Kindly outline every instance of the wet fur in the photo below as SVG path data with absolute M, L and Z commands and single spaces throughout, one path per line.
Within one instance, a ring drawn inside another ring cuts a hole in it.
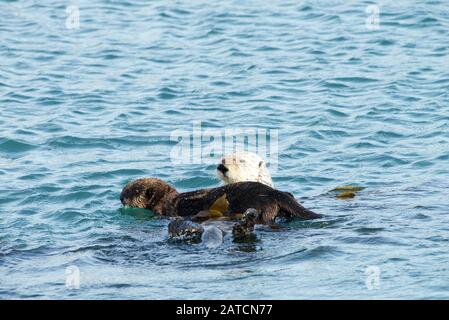
M 179 193 L 171 186 L 159 179 L 150 178 L 148 179 L 140 179 L 127 185 L 123 190 L 120 198 L 124 205 L 133 207 L 146 208 L 151 210 L 158 214 L 165 216 L 192 216 L 203 210 L 208 210 L 216 200 L 225 194 L 229 204 L 228 214 L 243 213 L 250 208 L 256 209 L 260 214 L 256 223 L 263 224 L 272 223 L 279 215 L 288 218 L 297 217 L 303 219 L 313 219 L 321 217 L 321 216 L 305 208 L 297 202 L 290 193 L 279 191 L 261 183 L 257 182 L 241 182 L 210 189 L 203 189 L 191 192 Z
M 164 203 L 167 203 L 179 193 L 172 187 L 162 180 L 155 178 L 142 178 L 127 184 L 122 191 L 120 197 L 121 202 L 125 206 L 149 209 L 160 215 L 164 215 L 163 208 Z

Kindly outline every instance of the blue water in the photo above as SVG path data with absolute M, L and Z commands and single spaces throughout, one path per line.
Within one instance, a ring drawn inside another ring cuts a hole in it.
M 449 6 L 447 1 L 264 1 L 260 0 L 240 1 L 66 1 L 1 1 L 0 6 L 0 298 L 138 299 L 143 298 L 259 298 L 296 299 L 449 298 Z M 191 130 L 194 119 L 202 122 L 204 128 L 271 128 L 279 131 L 279 167 L 272 175 L 277 188 L 292 192 L 304 205 L 326 216 L 317 222 L 291 221 L 280 231 L 258 230 L 259 242 L 236 244 L 229 240 L 216 250 L 197 245 L 173 244 L 167 240 L 167 220 L 157 219 L 145 210 L 120 210 L 119 193 L 128 180 L 152 175 L 166 180 L 182 191 L 218 186 L 213 164 L 172 164 L 170 135 L 175 129 Z M 366 186 L 354 199 L 340 200 L 328 191 L 340 185 Z M 66 28 L 67 4 L 79 6 L 80 28 Z M 379 29 L 368 28 L 366 7 L 372 3 L 380 7 Z M 66 285 L 66 268 L 75 266 L 80 272 L 79 290 Z M 372 268 L 379 271 L 378 282 L 369 282 Z

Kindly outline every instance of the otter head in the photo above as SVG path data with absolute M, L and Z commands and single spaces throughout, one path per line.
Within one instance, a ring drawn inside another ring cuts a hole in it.
M 217 176 L 226 184 L 248 181 L 253 181 L 262 183 L 272 187 L 274 186 L 269 172 L 265 162 L 261 157 L 253 153 L 240 151 L 226 156 L 221 159 L 221 163 L 217 167 Z
M 122 204 L 126 207 L 143 208 L 151 210 L 158 214 L 162 214 L 163 206 L 170 196 L 176 195 L 178 191 L 162 180 L 155 178 L 144 178 L 133 181 L 127 184 L 122 191 L 120 197 Z

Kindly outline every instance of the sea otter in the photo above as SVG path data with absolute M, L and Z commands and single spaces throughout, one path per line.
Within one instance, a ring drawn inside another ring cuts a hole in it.
M 174 217 L 179 216 L 183 217 L 192 216 L 209 209 L 219 198 L 225 197 L 229 206 L 224 215 L 231 216 L 234 214 L 241 214 L 250 208 L 254 208 L 259 214 L 256 220 L 257 224 L 268 224 L 273 223 L 277 217 L 309 219 L 319 218 L 322 216 L 307 209 L 300 205 L 290 193 L 279 191 L 259 182 L 239 182 L 215 188 L 207 189 L 203 189 L 191 192 L 179 193 L 171 186 L 162 180 L 155 178 L 144 178 L 128 183 L 124 188 L 120 196 L 121 203 L 126 206 L 150 209 L 155 213 L 162 216 Z
M 261 157 L 254 153 L 243 151 L 239 151 L 232 154 L 227 155 L 223 157 L 217 167 L 217 176 L 226 184 L 237 183 L 235 182 L 252 181 L 259 182 L 267 185 L 274 188 L 274 185 L 272 179 L 265 162 Z

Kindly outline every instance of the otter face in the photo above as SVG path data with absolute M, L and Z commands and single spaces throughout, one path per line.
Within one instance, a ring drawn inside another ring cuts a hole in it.
M 162 214 L 163 205 L 168 195 L 176 193 L 175 189 L 160 179 L 152 178 L 144 178 L 133 181 L 127 184 L 122 191 L 120 197 L 122 204 L 126 207 L 142 208 L 149 209 L 158 214 Z
M 273 187 L 273 183 L 271 177 L 264 160 L 254 153 L 246 152 L 238 152 L 226 156 L 221 159 L 221 163 L 217 167 L 217 176 L 226 184 L 248 181 L 253 181 L 262 183 L 267 185 Z

